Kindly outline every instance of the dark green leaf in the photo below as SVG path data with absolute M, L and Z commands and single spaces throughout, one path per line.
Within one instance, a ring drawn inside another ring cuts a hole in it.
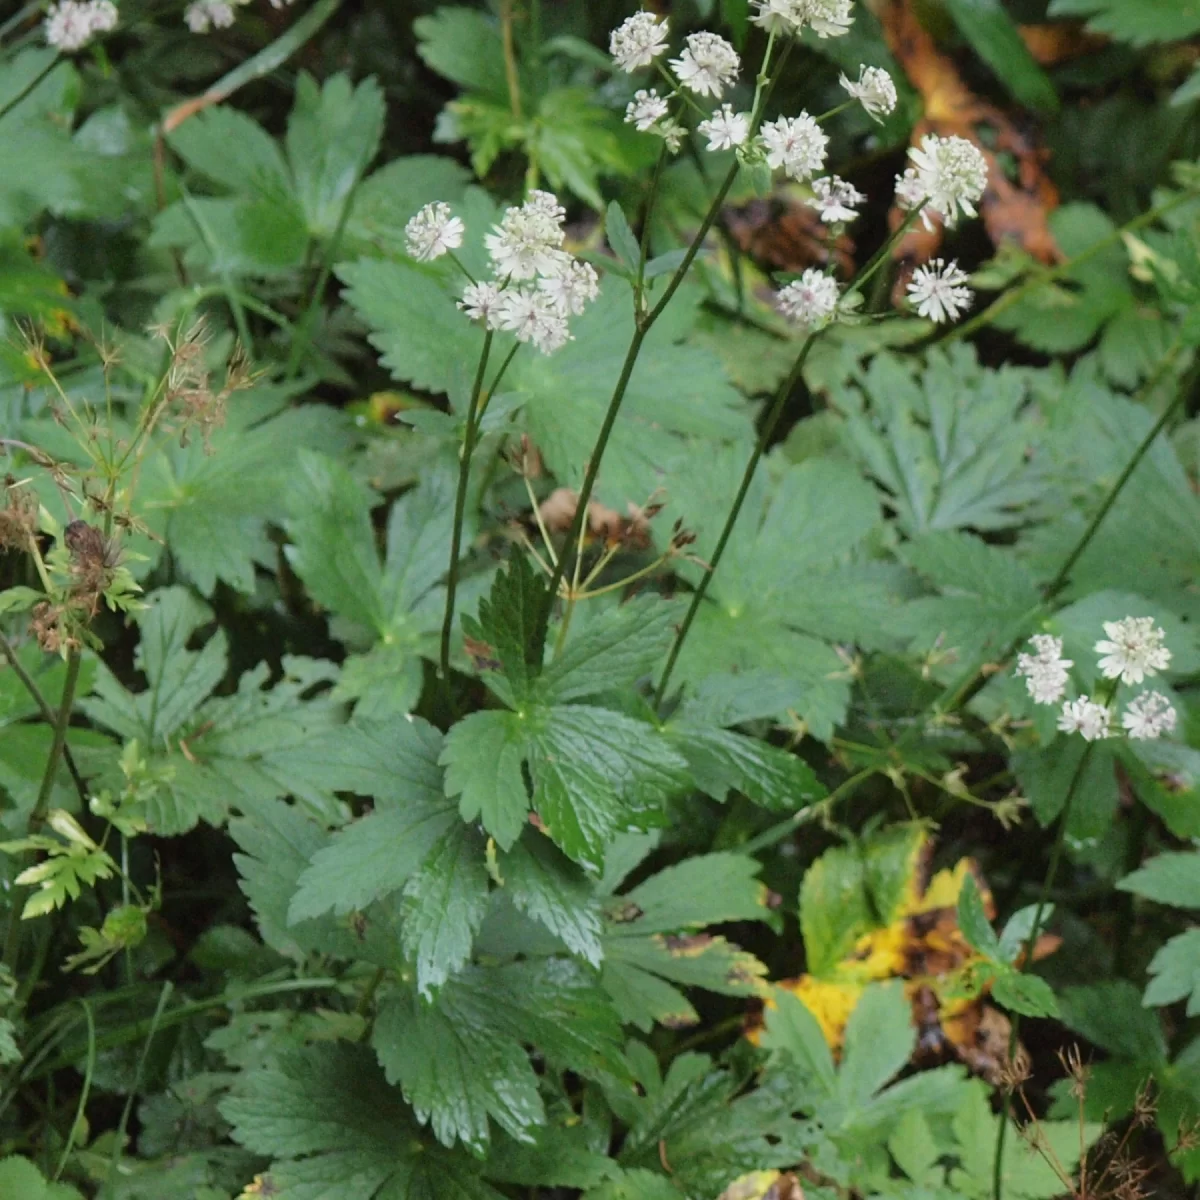
M 1049 112 L 1057 111 L 1058 99 L 1052 83 L 1033 58 L 1022 39 L 1015 23 L 998 0 L 946 0 L 946 6 L 960 30 L 978 54 L 992 69 L 999 81 L 1008 88 L 1017 100 L 1029 107 Z
M 964 880 L 957 904 L 957 918 L 959 926 L 968 942 L 985 957 L 994 961 L 1004 961 L 1000 943 L 987 916 L 979 889 L 973 876 L 969 872 Z

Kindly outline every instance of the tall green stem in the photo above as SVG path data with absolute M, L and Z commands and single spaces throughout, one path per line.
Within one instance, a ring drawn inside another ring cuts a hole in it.
M 697 613 L 706 596 L 709 586 L 730 539 L 763 454 L 771 442 L 774 432 L 792 391 L 801 376 L 804 364 L 817 335 L 811 332 L 806 338 L 791 370 L 778 389 L 753 451 L 747 462 L 739 487 L 716 545 L 698 586 L 694 592 L 688 609 L 676 635 L 656 691 L 655 706 L 661 707 L 673 670 Z
M 445 686 L 449 688 L 449 669 L 450 647 L 458 579 L 459 560 L 471 461 L 475 445 L 478 413 L 487 364 L 493 339 L 493 333 L 490 329 L 486 334 L 478 363 L 468 410 L 456 495 L 447 584 L 447 595 L 440 640 L 440 673 Z
M 0 651 L 37 706 L 43 719 L 52 726 L 56 725 L 58 716 L 41 691 L 36 682 L 23 666 L 14 646 L 4 634 L 0 631 Z M 82 801 L 86 806 L 88 797 L 86 785 L 75 763 L 69 748 L 64 742 L 62 756 Z
M 1095 744 L 1090 741 L 1086 746 L 1071 779 L 1065 799 L 1056 838 L 1035 910 L 1034 917 L 1024 950 L 1023 958 L 1017 969 L 1022 971 L 1032 963 L 1037 940 L 1042 930 L 1045 912 L 1061 861 L 1074 798 Z M 996 1139 L 993 1167 L 993 1200 L 1002 1200 L 1003 1182 L 1003 1152 L 1012 1110 L 1012 1091 L 1006 1097 Z M 1019 1043 L 1020 1013 L 1013 1012 L 1007 1057 L 1012 1061 Z

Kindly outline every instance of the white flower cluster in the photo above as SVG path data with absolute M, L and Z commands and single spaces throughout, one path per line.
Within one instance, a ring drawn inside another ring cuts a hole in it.
M 813 179 L 811 185 L 813 196 L 807 203 L 818 210 L 822 222 L 829 224 L 843 223 L 856 219 L 858 215 L 857 206 L 866 200 L 866 196 L 848 182 L 835 175 Z
M 829 139 L 812 116 L 804 111 L 796 118 L 781 117 L 762 126 L 761 139 L 768 167 L 782 169 L 789 177 L 801 181 L 808 180 L 823 168 Z
M 116 5 L 109 0 L 59 0 L 48 9 L 43 28 L 46 42 L 52 47 L 64 53 L 73 53 L 83 48 L 98 34 L 109 32 L 116 28 L 118 21 L 118 11 Z
M 840 288 L 832 277 L 815 268 L 807 268 L 799 278 L 789 283 L 777 293 L 776 304 L 780 312 L 787 318 L 810 332 L 820 329 L 829 323 L 835 316 L 840 297 Z
M 970 308 L 973 301 L 973 292 L 966 285 L 968 277 L 958 266 L 956 261 L 946 262 L 939 258 L 915 269 L 907 288 L 907 294 L 920 316 L 938 323 L 953 321 Z
M 928 228 L 933 228 L 932 217 L 936 215 L 949 227 L 955 226 L 960 211 L 969 216 L 976 215 L 975 204 L 980 200 L 987 186 L 988 166 L 982 151 L 970 140 L 956 136 L 943 137 L 930 133 L 923 137 L 919 146 L 910 148 L 908 153 L 913 165 L 897 178 L 896 199 L 900 206 L 911 210 L 923 204 L 922 219 Z
M 894 111 L 898 101 L 897 89 L 889 73 L 883 68 L 865 66 L 860 69 L 859 81 L 855 82 L 842 73 L 839 80 L 840 84 L 850 97 L 859 101 L 863 108 L 873 119 L 878 120 Z
M 184 20 L 190 31 L 199 34 L 207 33 L 211 30 L 228 28 L 234 23 L 236 16 L 235 8 L 247 0 L 194 0 L 185 9 Z
M 665 19 L 660 22 L 654 13 L 640 11 L 624 21 L 610 36 L 610 52 L 617 67 L 627 73 L 648 66 L 667 49 L 668 23 Z
M 512 332 L 519 341 L 532 344 L 544 354 L 553 354 L 570 339 L 569 317 L 581 314 L 598 293 L 598 277 L 592 265 L 577 260 L 563 248 L 565 210 L 552 193 L 534 190 L 524 204 L 507 208 L 500 222 L 484 238 L 495 276 L 494 280 L 470 283 L 463 291 L 458 308 L 490 330 Z M 424 206 L 405 226 L 408 253 L 419 261 L 432 261 L 461 246 L 466 231 L 463 223 L 443 201 Z
M 851 14 L 851 0 L 753 0 L 756 11 L 754 23 L 771 32 L 798 33 L 807 26 L 820 38 L 837 37 L 847 33 L 853 21 Z
M 1103 656 L 1097 666 L 1105 679 L 1136 685 L 1166 669 L 1172 657 L 1165 645 L 1165 633 L 1150 617 L 1127 617 L 1119 621 L 1103 623 L 1107 639 L 1096 642 L 1094 650 Z M 1016 673 L 1025 678 L 1028 693 L 1037 704 L 1057 704 L 1065 695 L 1072 660 L 1064 659 L 1062 640 L 1042 633 L 1031 638 L 1033 653 L 1019 654 Z M 1176 709 L 1162 692 L 1143 691 L 1127 704 L 1120 721 L 1129 738 L 1137 740 L 1156 739 L 1175 730 L 1177 719 Z M 1113 734 L 1111 704 L 1084 696 L 1063 702 L 1057 724 L 1059 731 L 1079 734 L 1090 742 Z

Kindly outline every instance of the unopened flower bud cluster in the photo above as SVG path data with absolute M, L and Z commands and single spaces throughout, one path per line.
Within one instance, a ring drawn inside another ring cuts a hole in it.
M 493 331 L 512 332 L 520 342 L 533 344 L 542 354 L 553 354 L 570 339 L 569 318 L 581 314 L 598 293 L 598 279 L 593 267 L 578 260 L 563 248 L 565 211 L 553 193 L 534 190 L 523 205 L 509 207 L 485 239 L 495 278 L 467 284 L 458 306 L 466 316 Z M 408 253 L 419 262 L 433 261 L 462 246 L 466 228 L 445 203 L 438 202 L 424 206 L 405 226 Z
M 1064 659 L 1062 640 L 1042 633 L 1031 638 L 1032 653 L 1020 653 L 1015 672 L 1025 679 L 1027 691 L 1037 705 L 1062 705 L 1056 728 L 1064 732 L 1079 734 L 1090 742 L 1113 735 L 1115 714 L 1111 703 L 1085 695 L 1064 701 L 1073 660 Z M 1100 675 L 1116 684 L 1138 685 L 1168 668 L 1172 656 L 1165 644 L 1165 632 L 1149 617 L 1129 617 L 1103 625 L 1106 637 L 1095 644 Z M 1154 740 L 1175 730 L 1178 714 L 1165 694 L 1145 689 L 1127 703 L 1119 721 L 1129 739 Z

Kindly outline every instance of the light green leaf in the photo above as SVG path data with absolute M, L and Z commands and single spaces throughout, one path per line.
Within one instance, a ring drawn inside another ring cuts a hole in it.
M 970 945 L 986 957 L 994 961 L 1004 961 L 1000 943 L 987 916 L 978 886 L 973 875 L 968 873 L 964 880 L 957 904 L 957 918 L 959 927 Z
M 1049 984 L 1039 976 L 1012 969 L 999 971 L 993 983 L 992 994 L 997 1003 L 1010 1010 L 1032 1017 L 1056 1017 L 1060 1011 L 1053 991 Z
M 900 983 L 872 985 L 866 988 L 850 1015 L 846 1028 L 843 1056 L 838 1075 L 838 1094 L 850 1110 L 862 1104 L 878 1091 L 907 1064 L 916 1042 L 912 1006 Z
M 1200 852 L 1162 853 L 1148 860 L 1139 868 L 1119 881 L 1118 888 L 1156 902 L 1182 908 L 1200 908 Z
M 1145 1006 L 1161 1006 L 1187 999 L 1187 1017 L 1200 1016 L 1200 929 L 1191 929 L 1170 939 L 1158 949 L 1148 968 L 1152 978 L 1145 991 L 1144 1002 Z
M 1195 0 L 1052 0 L 1047 13 L 1052 17 L 1087 17 L 1089 30 L 1140 46 L 1155 42 L 1165 42 L 1185 39 L 1200 31 L 1200 4 Z
M 487 911 L 489 894 L 484 841 L 475 830 L 456 821 L 434 844 L 417 871 L 406 882 L 400 912 L 403 923 L 400 937 L 407 956 L 415 962 L 417 989 L 426 998 L 468 960 L 475 935 Z
M 754 858 L 733 853 L 713 853 L 693 857 L 664 869 L 629 892 L 613 899 L 619 914 L 613 933 L 619 936 L 670 932 L 726 922 L 767 919 L 766 890 L 757 877 L 762 865 Z
M 852 948 L 859 936 L 871 927 L 872 919 L 864 884 L 864 865 L 858 854 L 852 848 L 835 848 L 826 852 L 809 867 L 802 880 L 800 892 L 800 920 L 809 972 L 818 978 L 834 969 Z
M 1167 1049 L 1158 1014 L 1146 1011 L 1136 988 L 1128 981 L 1121 980 L 1095 985 L 1066 988 L 1059 997 L 1060 1015 L 1065 1025 L 1111 1054 L 1136 1061 L 1148 1070 L 1165 1065 Z
M 820 1097 L 832 1098 L 837 1085 L 833 1058 L 817 1019 L 800 999 L 788 991 L 776 988 L 773 994 L 773 1005 L 767 1008 L 762 1042 L 763 1048 L 789 1055 L 803 1076 L 812 1083 Z
M 511 849 L 526 825 L 530 802 L 522 770 L 526 749 L 525 731 L 518 718 L 511 712 L 483 711 L 469 715 L 450 728 L 439 762 L 445 767 L 445 795 L 457 799 L 464 820 L 478 820 L 504 851 Z
M 429 68 L 463 87 L 497 95 L 507 95 L 503 53 L 499 29 L 494 21 L 480 11 L 459 7 L 442 6 L 432 16 L 420 17 L 413 23 L 413 29 L 419 40 L 418 53 Z

